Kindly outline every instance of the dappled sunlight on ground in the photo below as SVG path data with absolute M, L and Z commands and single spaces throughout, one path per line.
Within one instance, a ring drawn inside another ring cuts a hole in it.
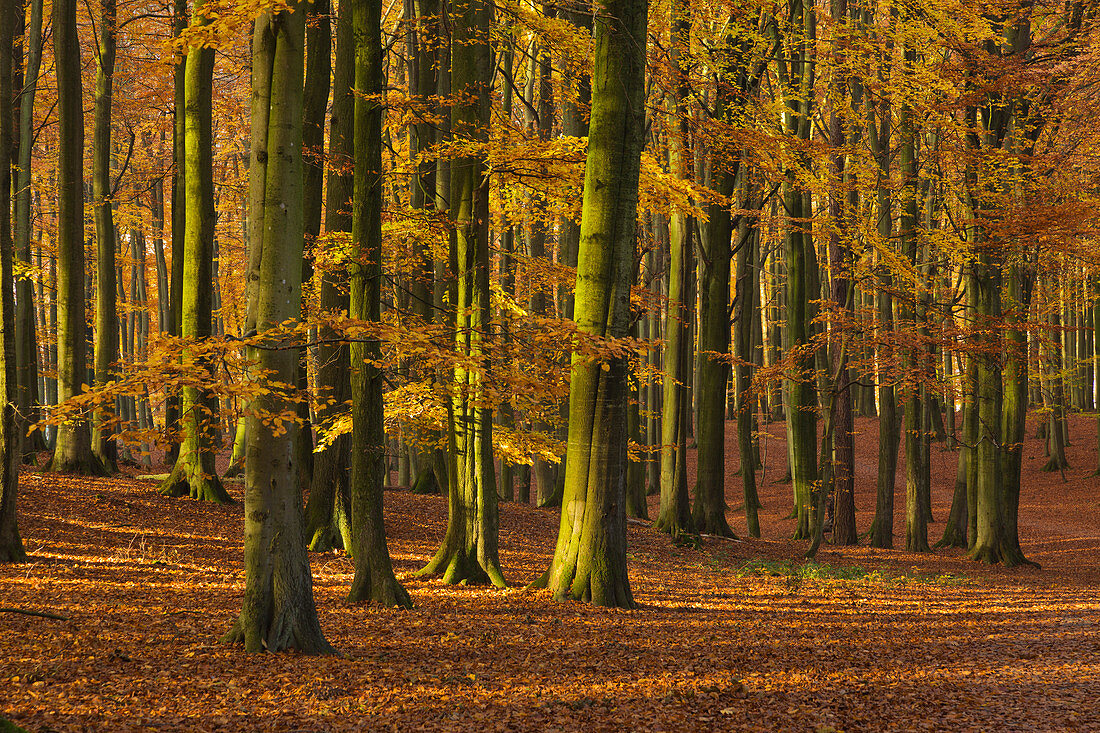
M 771 462 L 762 490 L 764 540 L 704 538 L 700 547 L 676 547 L 644 523 L 630 523 L 631 581 L 640 609 L 628 612 L 553 602 L 546 593 L 522 589 L 546 569 L 557 533 L 557 512 L 502 504 L 501 559 L 509 590 L 449 586 L 413 575 L 434 552 L 447 524 L 444 499 L 387 491 L 387 527 L 395 568 L 417 604 L 412 612 L 349 605 L 343 600 L 355 568 L 344 553 L 313 554 L 314 586 L 322 628 L 343 656 L 254 655 L 215 643 L 238 613 L 243 592 L 242 506 L 224 507 L 156 496 L 154 482 L 125 478 L 98 480 L 25 474 L 19 506 L 30 563 L 0 568 L 0 604 L 67 616 L 67 621 L 0 613 L 0 683 L 5 691 L 0 712 L 32 730 L 577 730 L 911 730 L 1100 729 L 1100 539 L 1096 534 L 1100 480 L 1087 476 L 1096 466 L 1095 419 L 1073 418 L 1068 478 L 1038 472 L 1039 458 L 1027 461 L 1020 534 L 1025 553 L 1045 569 L 976 566 L 957 549 L 928 555 L 860 548 L 823 547 L 819 567 L 801 567 L 805 543 L 789 542 L 789 486 L 771 483 L 782 471 L 782 442 L 770 440 Z M 859 529 L 865 532 L 874 510 L 875 422 L 859 420 L 857 500 Z M 942 534 L 957 457 L 936 447 L 935 456 L 933 542 Z M 736 451 L 731 451 L 727 495 L 731 507 L 740 504 Z M 730 513 L 735 531 L 743 531 L 743 514 Z M 899 470 L 898 513 L 904 504 Z

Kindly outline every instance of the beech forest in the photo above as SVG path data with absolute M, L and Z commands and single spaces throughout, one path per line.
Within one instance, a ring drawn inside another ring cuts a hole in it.
M 959 731 L 1100 729 L 1100 31 L 1097 0 L 0 0 L 0 731 Z

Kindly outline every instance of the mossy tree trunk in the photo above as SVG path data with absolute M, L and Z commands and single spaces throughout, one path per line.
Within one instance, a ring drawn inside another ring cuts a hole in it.
M 83 227 L 84 201 L 84 118 L 82 97 L 80 49 L 77 34 L 75 0 L 59 0 L 52 5 L 54 52 L 58 91 L 58 225 L 56 245 L 57 265 L 57 363 L 58 399 L 61 403 L 79 393 L 87 380 L 85 311 L 85 280 Z M 99 475 L 106 472 L 92 451 L 91 430 L 87 420 L 79 417 L 58 426 L 54 451 L 49 470 Z
M 15 411 L 17 387 L 15 343 L 15 308 L 13 282 L 13 241 L 11 235 L 12 188 L 11 163 L 13 125 L 12 52 L 15 23 L 22 13 L 22 4 L 14 0 L 0 0 L 0 283 L 4 284 L 0 298 L 0 346 L 3 359 L 0 369 L 0 396 L 4 397 L 0 411 L 0 563 L 22 562 L 26 556 L 18 529 L 17 515 L 18 469 L 20 457 L 20 443 Z
M 200 342 L 213 334 L 213 293 L 214 223 L 212 101 L 214 50 L 210 48 L 192 48 L 187 55 L 184 90 L 185 114 L 184 163 L 185 225 L 182 256 L 183 262 L 180 332 L 182 337 Z M 233 502 L 218 477 L 215 466 L 218 401 L 204 387 L 188 385 L 181 390 L 181 444 L 173 469 L 160 487 L 160 493 L 169 496 L 189 496 L 193 499 L 229 503 Z M 195 365 L 205 380 L 212 381 L 214 364 L 201 359 Z M 205 24 L 207 20 L 197 8 L 192 19 L 192 25 Z M 185 351 L 184 360 L 194 358 Z
M 96 279 L 94 378 L 98 388 L 113 380 L 114 363 L 119 357 L 119 331 L 115 255 L 116 241 L 110 173 L 112 99 L 116 52 L 116 0 L 100 0 L 98 27 L 92 156 L 92 191 L 97 250 Z M 97 411 L 93 440 L 93 451 L 104 468 L 111 473 L 117 472 L 117 446 L 111 438 L 113 411 L 112 405 Z
M 332 110 L 329 123 L 329 161 L 333 164 L 328 173 L 325 230 L 330 237 L 352 232 L 352 219 L 348 204 L 354 192 L 351 168 L 354 152 L 354 99 L 351 86 L 354 80 L 355 46 L 350 0 L 341 0 L 337 21 L 336 54 L 333 69 Z M 351 437 L 344 434 L 335 438 L 315 456 L 306 511 L 306 537 L 310 550 L 320 552 L 340 547 L 349 552 L 353 551 L 349 482 Z M 348 346 L 331 342 L 337 335 L 331 328 L 322 327 L 317 354 L 317 388 L 324 402 L 317 415 L 320 430 L 325 430 L 350 396 L 350 367 Z M 348 311 L 347 274 L 342 268 L 321 271 L 321 307 L 326 313 Z
M 310 564 L 304 544 L 295 443 L 294 407 L 285 394 L 297 384 L 299 353 L 279 342 L 249 349 L 249 357 L 279 385 L 252 400 L 249 417 L 245 491 L 245 593 L 240 617 L 222 641 L 242 644 L 248 652 L 294 650 L 313 654 L 334 652 L 321 631 L 313 596 Z M 301 261 L 303 250 L 303 218 L 302 115 L 305 3 L 296 3 L 279 13 L 265 12 L 256 19 L 252 49 L 252 122 L 250 176 L 250 219 L 253 224 L 249 256 L 250 300 L 246 328 L 261 334 L 283 322 L 300 317 Z M 274 430 L 272 420 L 283 423 Z
M 352 342 L 350 352 L 352 411 L 353 420 L 350 479 L 353 537 L 356 570 L 348 597 L 349 602 L 372 602 L 387 606 L 411 607 L 411 598 L 395 577 L 387 545 L 383 517 L 383 489 L 388 471 L 385 450 L 385 437 L 380 341 Z M 382 262 L 382 95 L 384 91 L 381 30 L 381 0 L 353 0 L 352 9 L 355 43 L 354 157 L 355 165 L 352 205 L 352 242 L 359 259 L 350 272 L 350 316 L 374 324 L 381 324 Z
M 441 573 L 445 582 L 491 583 L 502 588 L 505 584 L 498 557 L 499 516 L 492 445 L 492 408 L 486 405 L 484 384 L 490 377 L 486 347 L 491 335 L 488 175 L 485 160 L 480 154 L 466 154 L 451 161 L 450 208 L 454 228 L 451 240 L 451 266 L 454 273 L 450 300 L 455 313 L 456 351 L 467 359 L 465 366 L 455 367 L 449 409 L 449 517 L 446 535 L 432 560 L 421 570 L 422 574 Z M 482 143 L 488 138 L 493 71 L 489 42 L 493 7 L 484 0 L 455 0 L 451 6 L 451 88 L 457 95 L 451 109 L 451 134 Z
M 15 205 L 14 239 L 15 257 L 28 272 L 31 264 L 31 164 L 34 139 L 34 107 L 43 46 L 43 0 L 31 0 L 29 22 L 25 31 L 27 52 L 22 93 L 18 96 L 20 104 L 19 115 L 18 155 L 14 169 L 15 175 L 14 193 Z M 38 422 L 40 409 L 38 342 L 34 306 L 34 281 L 29 277 L 20 277 L 16 283 L 16 365 L 18 382 L 17 405 L 17 427 L 20 435 L 25 435 L 28 426 Z M 22 462 L 35 463 L 37 451 L 46 448 L 42 431 L 37 431 L 21 440 Z
M 687 438 L 692 417 L 688 381 L 693 362 L 692 324 L 694 317 L 694 301 L 691 296 L 691 277 L 694 266 L 693 216 L 675 207 L 670 213 L 669 234 L 668 306 L 663 388 L 660 507 L 655 527 L 676 537 L 683 533 L 692 534 L 696 531 L 690 507 L 686 471 Z M 690 159 L 687 107 L 691 92 L 686 79 L 691 18 L 690 10 L 685 0 L 673 0 L 670 5 L 671 42 L 670 63 L 674 75 L 668 153 L 670 173 L 681 181 L 689 179 Z M 725 264 L 728 279 L 728 255 Z
M 815 355 L 811 343 L 811 300 L 820 296 L 811 285 L 812 247 L 812 211 L 807 209 L 809 198 L 796 182 L 796 172 L 791 170 L 781 188 L 787 217 L 784 245 L 786 280 L 785 378 L 788 451 L 796 520 L 794 539 L 809 539 L 813 489 L 818 480 L 817 451 L 817 401 L 815 379 Z M 814 78 L 814 41 L 816 37 L 816 7 L 805 0 L 791 0 L 786 22 L 782 30 L 773 26 L 772 31 L 778 44 L 778 74 L 785 105 L 784 114 L 785 133 L 793 139 L 810 140 Z M 809 162 L 801 158 L 796 164 L 804 168 Z
M 171 264 L 169 279 L 168 333 L 172 336 L 181 336 L 183 313 L 182 301 L 184 285 L 185 238 L 187 218 L 186 167 L 186 79 L 187 55 L 180 55 L 173 67 L 174 98 L 173 111 L 173 162 L 171 204 L 172 225 L 171 230 Z M 166 461 L 174 464 L 179 454 L 181 396 L 179 388 L 170 388 L 165 403 L 165 433 L 173 442 L 167 452 Z M 179 36 L 187 25 L 187 0 L 176 0 L 173 15 L 173 36 Z
M 644 142 L 644 88 L 647 5 L 645 0 L 603 0 L 594 15 L 595 43 L 592 83 L 592 106 L 586 167 L 574 319 L 582 330 L 609 338 L 628 336 L 640 157 Z M 574 355 L 570 386 L 569 449 L 566 456 L 563 510 L 554 556 L 545 580 L 555 598 L 583 600 L 599 605 L 629 608 L 634 606 L 627 573 L 625 505 L 624 487 L 627 468 L 626 404 L 628 388 L 627 359 L 620 356 L 601 363 Z
M 923 468 L 925 463 L 924 414 L 928 407 L 923 398 L 924 393 L 923 344 L 905 345 L 906 395 L 904 417 L 906 497 L 906 549 L 913 552 L 930 552 L 927 536 L 927 518 L 922 501 Z M 918 268 L 919 236 L 918 228 L 919 206 L 916 151 L 916 132 L 912 109 L 904 101 L 899 112 L 900 142 L 899 164 L 902 178 L 902 211 L 900 229 L 902 251 L 914 269 Z M 918 306 L 921 296 L 922 280 L 918 275 L 905 306 L 905 315 L 911 331 L 916 332 L 920 315 Z M 910 70 L 915 60 L 915 50 L 907 47 L 904 51 L 905 69 Z
M 834 375 L 833 424 L 832 470 L 834 506 L 833 543 L 839 545 L 855 545 L 858 540 L 855 521 L 854 483 L 853 396 L 848 364 L 849 352 L 845 321 L 854 320 L 854 284 L 850 273 L 853 258 L 850 239 L 853 235 L 858 199 L 853 206 L 842 186 L 855 190 L 852 172 L 846 168 L 846 156 L 840 152 L 848 141 L 840 110 L 840 103 L 851 82 L 844 71 L 846 57 L 842 41 L 848 14 L 848 0 L 832 0 L 830 6 L 837 41 L 833 47 L 834 65 L 830 82 L 834 107 L 830 115 L 829 126 L 830 142 L 837 152 L 830 156 L 834 187 L 829 196 L 829 211 L 833 224 L 827 241 L 832 272 L 830 297 L 842 324 L 831 328 L 829 342 L 830 372 Z M 858 148 L 856 139 L 851 148 Z

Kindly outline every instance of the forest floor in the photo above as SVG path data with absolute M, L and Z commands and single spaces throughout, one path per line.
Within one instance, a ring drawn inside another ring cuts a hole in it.
M 65 621 L 0 612 L 0 714 L 32 731 L 129 730 L 215 731 L 456 730 L 498 731 L 895 730 L 1100 730 L 1100 479 L 1091 475 L 1097 464 L 1096 419 L 1080 415 L 1071 419 L 1070 470 L 1041 474 L 1042 450 L 1037 440 L 1027 442 L 1020 514 L 1020 545 L 1043 569 L 987 567 L 968 561 L 960 549 L 924 553 L 824 546 L 815 565 L 804 565 L 805 542 L 791 542 L 790 486 L 774 483 L 786 467 L 782 423 L 769 425 L 760 540 L 703 539 L 701 547 L 678 547 L 641 521 L 629 524 L 630 576 L 638 610 L 622 611 L 552 601 L 546 593 L 523 590 L 549 563 L 558 522 L 557 512 L 504 503 L 499 551 L 510 590 L 458 587 L 412 577 L 433 552 L 445 529 L 446 501 L 395 490 L 385 494 L 387 527 L 395 567 L 416 603 L 414 611 L 348 605 L 344 600 L 354 569 L 343 553 L 313 555 L 314 588 L 322 627 L 342 656 L 253 655 L 216 643 L 238 613 L 243 595 L 242 505 L 224 507 L 156 496 L 153 482 L 124 478 L 93 480 L 28 472 L 23 474 L 20 522 L 30 561 L 0 569 L 0 605 L 63 615 Z M 873 516 L 877 457 L 876 421 L 857 420 L 857 518 L 862 533 Z M 941 536 L 956 472 L 957 454 L 933 447 L 933 543 Z M 731 508 L 742 504 L 731 428 L 727 496 Z M 895 534 L 904 546 L 904 483 L 899 469 Z M 744 532 L 743 512 L 730 511 L 734 531 Z

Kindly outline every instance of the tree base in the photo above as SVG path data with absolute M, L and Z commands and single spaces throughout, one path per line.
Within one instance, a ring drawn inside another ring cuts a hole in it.
M 242 614 L 227 633 L 218 642 L 224 644 L 243 644 L 246 652 L 252 653 L 294 650 L 306 655 L 334 655 L 339 654 L 325 638 L 314 613 L 311 620 L 302 619 L 303 614 L 295 613 L 288 609 L 282 609 L 265 629 L 250 629 Z
M 493 585 L 499 588 L 506 588 L 507 584 L 498 563 L 495 559 L 488 562 L 488 567 L 484 567 L 477 558 L 475 550 L 449 550 L 442 548 L 426 566 L 416 573 L 417 576 L 441 575 L 444 583 L 451 584 L 474 585 Z
M 45 470 L 45 472 L 74 474 L 92 477 L 107 477 L 111 476 L 101 462 L 89 451 L 86 455 L 74 457 L 58 456 L 56 452 Z
M 230 465 L 224 473 L 222 477 L 224 479 L 233 479 L 243 477 L 245 469 L 244 459 L 241 457 L 236 460 L 232 461 Z
M 1039 470 L 1043 472 L 1055 472 L 1062 471 L 1070 467 L 1067 460 L 1063 458 L 1059 459 L 1054 456 L 1051 456 L 1047 463 L 1044 464 Z
M 997 543 L 975 545 L 967 555 L 968 559 L 987 564 L 1003 564 L 1004 567 L 1009 568 L 1024 565 L 1042 569 L 1038 563 L 1028 560 L 1018 548 L 1004 546 Z
M 638 607 L 634 601 L 625 569 L 620 572 L 606 569 L 602 575 L 594 575 L 591 571 L 578 575 L 576 568 L 572 567 L 559 575 L 560 581 L 556 588 L 549 587 L 550 570 L 528 587 L 538 589 L 549 588 L 552 593 L 554 599 L 561 602 L 578 601 L 609 608 L 634 609 Z
M 16 534 L 15 538 L 9 538 L 5 541 L 0 542 L 0 564 L 13 564 L 26 562 L 27 556 L 20 537 Z
M 692 535 L 696 534 L 696 529 L 691 514 L 689 513 L 682 517 L 677 517 L 675 511 L 667 511 L 659 515 L 653 526 L 657 530 L 670 535 L 674 541 L 685 535 Z
M 370 603 L 392 608 L 412 609 L 414 605 L 408 592 L 396 578 L 390 568 L 372 567 L 357 570 L 347 598 L 348 603 Z M 364 565 L 373 565 L 373 563 L 364 563 Z
M 702 508 L 697 505 L 696 509 L 693 513 L 693 524 L 696 531 L 701 534 L 706 534 L 729 538 L 736 538 L 736 534 L 731 529 L 726 518 L 725 511 L 714 508 Z
M 964 532 L 953 524 L 949 523 L 945 530 L 943 537 L 933 545 L 933 549 L 948 548 L 966 548 L 968 544 L 966 536 Z
M 422 468 L 410 488 L 410 493 L 418 495 L 439 495 L 441 491 L 439 484 L 436 478 L 434 469 L 429 465 Z
M 209 501 L 221 504 L 235 504 L 234 500 L 229 495 L 221 481 L 217 476 L 207 477 L 200 475 L 188 475 L 189 471 L 182 462 L 178 461 L 170 474 L 161 484 L 157 490 L 160 495 L 175 498 L 180 498 L 186 496 L 193 500 L 202 501 Z

